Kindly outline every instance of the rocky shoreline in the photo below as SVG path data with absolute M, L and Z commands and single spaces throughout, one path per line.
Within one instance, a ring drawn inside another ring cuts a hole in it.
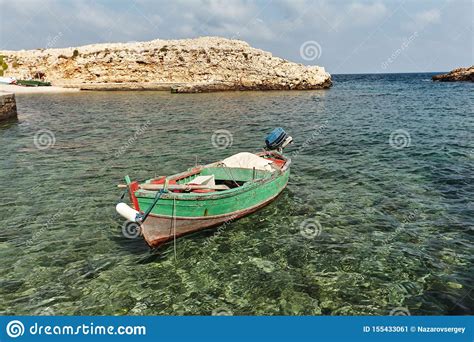
M 17 110 L 15 96 L 13 93 L 0 92 L 0 122 L 3 121 L 10 120 L 14 118 L 17 118 Z
M 447 82 L 456 82 L 460 81 L 469 82 L 474 82 L 474 66 L 470 66 L 472 67 L 462 68 L 458 68 L 453 70 L 446 74 L 436 75 L 432 77 L 433 82 L 434 81 Z
M 93 90 L 171 90 L 177 93 L 240 90 L 304 90 L 329 88 L 332 84 L 331 77 L 322 67 L 299 64 L 275 57 L 271 53 L 251 47 L 244 41 L 212 37 L 203 37 L 194 39 L 172 40 L 155 40 L 147 42 L 104 44 L 98 44 L 60 49 L 46 49 L 14 51 L 0 51 L 8 65 L 5 76 L 24 78 L 39 74 L 56 86 Z

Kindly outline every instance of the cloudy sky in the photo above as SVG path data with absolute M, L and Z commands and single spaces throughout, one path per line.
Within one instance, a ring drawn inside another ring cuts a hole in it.
M 102 42 L 125 42 L 158 39 L 174 39 L 204 36 L 219 36 L 244 40 L 255 47 L 270 51 L 275 55 L 297 62 L 324 66 L 330 73 L 369 73 L 392 72 L 446 71 L 456 67 L 474 64 L 474 2 L 470 0 L 408 0 L 404 1 L 386 0 L 287 0 L 262 0 L 258 1 L 240 0 L 177 0 L 172 1 L 134 0 L 125 1 L 119 0 L 0 0 L 0 50 L 12 50 L 51 47 L 67 47 Z

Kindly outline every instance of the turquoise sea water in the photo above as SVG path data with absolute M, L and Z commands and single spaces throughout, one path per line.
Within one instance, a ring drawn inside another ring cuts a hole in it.
M 304 315 L 472 314 L 474 310 L 473 273 L 473 123 L 474 83 L 431 83 L 430 74 L 402 74 L 394 75 L 334 75 L 334 88 L 324 91 L 290 92 L 253 92 L 180 95 L 157 92 L 89 92 L 73 94 L 17 95 L 19 121 L 0 125 L 2 196 L 0 202 L 0 314 L 114 315 L 127 314 L 161 315 L 165 314 Z M 177 240 L 175 257 L 172 243 L 151 251 L 141 239 L 127 239 L 122 233 L 123 220 L 113 211 L 120 192 L 116 187 L 126 174 L 137 180 L 179 172 L 197 163 L 208 163 L 241 151 L 254 151 L 263 147 L 265 135 L 274 127 L 283 126 L 296 142 L 286 150 L 293 160 L 289 186 L 277 200 L 257 213 L 213 231 L 205 231 Z

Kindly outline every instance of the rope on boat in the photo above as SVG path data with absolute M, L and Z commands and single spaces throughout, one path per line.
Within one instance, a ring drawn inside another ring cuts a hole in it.
M 116 202 L 119 203 L 123 200 L 125 196 L 128 192 L 129 190 L 128 186 L 127 186 L 121 195 L 118 201 Z
M 221 166 L 224 170 L 228 177 L 229 175 L 230 177 L 237 187 L 241 186 L 236 182 L 234 177 L 233 177 L 232 173 L 228 167 L 224 164 L 221 165 Z M 227 172 L 229 169 L 229 173 Z
M 173 196 L 173 218 L 172 216 L 173 234 L 174 238 L 173 239 L 174 255 L 175 261 L 177 260 L 176 239 L 176 196 Z
M 151 212 L 153 208 L 161 197 L 162 195 L 165 191 L 165 189 L 161 189 L 156 195 L 153 203 L 148 207 L 143 216 L 140 217 L 140 219 L 141 223 L 145 223 L 144 222 L 147 218 Z

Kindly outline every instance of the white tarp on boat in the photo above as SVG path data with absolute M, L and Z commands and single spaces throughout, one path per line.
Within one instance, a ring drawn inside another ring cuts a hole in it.
M 204 176 L 198 176 L 187 183 L 189 184 L 200 185 L 215 186 L 215 176 L 213 175 L 208 175 Z
M 257 170 L 270 171 L 274 171 L 271 165 L 272 161 L 260 157 L 252 153 L 246 152 L 242 152 L 224 159 L 221 163 L 230 168 L 242 168 L 251 169 L 255 168 Z

